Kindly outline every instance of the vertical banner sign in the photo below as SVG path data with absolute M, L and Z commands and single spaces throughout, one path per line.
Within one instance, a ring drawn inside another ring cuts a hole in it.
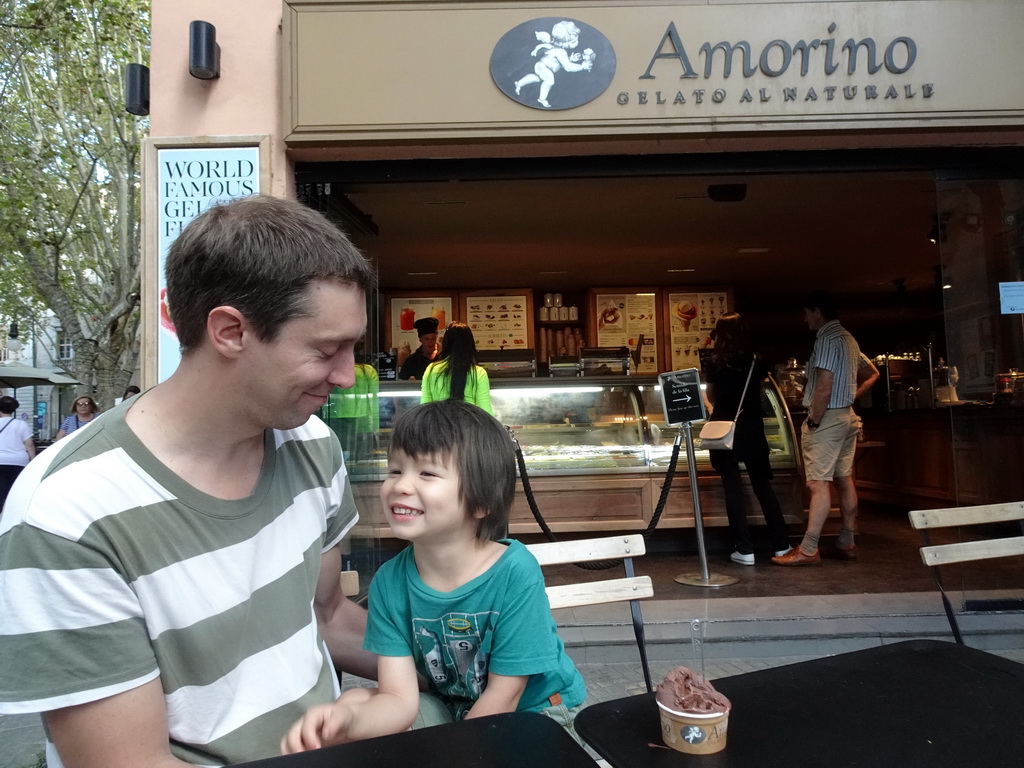
M 159 149 L 157 154 L 158 172 L 158 252 L 159 324 L 157 354 L 158 381 L 164 381 L 174 372 L 180 360 L 180 352 L 172 317 L 168 311 L 165 298 L 166 287 L 165 262 L 169 247 L 187 224 L 206 209 L 217 203 L 260 193 L 260 175 L 259 147 L 218 147 Z

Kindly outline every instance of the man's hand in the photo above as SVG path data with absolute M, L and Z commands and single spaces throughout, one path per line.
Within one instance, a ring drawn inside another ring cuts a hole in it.
M 828 408 L 828 404 L 833 387 L 834 377 L 833 371 L 816 367 L 814 391 L 812 397 L 812 402 L 808 408 L 807 419 L 819 424 Z

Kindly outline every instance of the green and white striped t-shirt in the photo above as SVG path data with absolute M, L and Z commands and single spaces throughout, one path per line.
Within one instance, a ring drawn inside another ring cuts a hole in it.
M 266 432 L 265 459 L 255 492 L 245 499 L 225 501 L 197 491 L 156 460 L 123 421 L 131 400 L 45 451 L 21 475 L 0 518 L 0 714 L 42 712 L 108 697 L 160 677 L 166 698 L 172 753 L 197 765 L 220 765 L 276 755 L 281 737 L 309 706 L 332 700 L 338 693 L 337 678 L 317 626 L 312 603 L 323 553 L 336 544 L 358 519 L 337 439 L 315 416 L 297 430 Z

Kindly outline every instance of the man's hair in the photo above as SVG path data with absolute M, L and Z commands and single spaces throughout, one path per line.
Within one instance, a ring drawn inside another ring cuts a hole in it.
M 389 452 L 401 451 L 413 458 L 430 457 L 450 462 L 457 467 L 459 475 L 459 499 L 470 514 L 481 512 L 485 514 L 478 522 L 477 538 L 481 540 L 497 540 L 505 534 L 515 491 L 516 469 L 514 446 L 506 429 L 493 417 L 478 406 L 460 400 L 442 400 L 419 405 L 403 413 L 396 419 Z
M 819 310 L 825 320 L 832 320 L 838 318 L 838 313 L 836 303 L 831 294 L 822 290 L 816 290 L 807 295 L 803 305 L 805 309 L 813 310 Z
M 13 414 L 19 406 L 21 404 L 16 399 L 10 396 L 2 396 L 0 399 L 0 413 L 7 414 Z
M 272 341 L 285 323 L 308 312 L 308 285 L 319 280 L 337 280 L 369 292 L 376 286 L 376 274 L 367 260 L 350 242 L 344 232 L 319 213 L 295 201 L 265 196 L 254 196 L 216 205 L 196 217 L 171 245 L 166 262 L 167 305 L 183 354 L 196 350 L 204 340 L 208 315 L 217 306 L 232 306 L 246 317 L 260 340 Z

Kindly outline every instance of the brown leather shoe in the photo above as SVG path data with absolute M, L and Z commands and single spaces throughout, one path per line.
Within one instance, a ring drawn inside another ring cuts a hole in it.
M 796 566 L 817 565 L 821 563 L 821 559 L 818 548 L 810 555 L 805 554 L 798 545 L 785 555 L 773 557 L 772 562 L 777 565 L 786 566 Z
M 850 561 L 856 561 L 858 558 L 858 549 L 855 544 L 850 547 L 844 548 L 837 546 L 835 548 L 835 556 L 839 559 Z

